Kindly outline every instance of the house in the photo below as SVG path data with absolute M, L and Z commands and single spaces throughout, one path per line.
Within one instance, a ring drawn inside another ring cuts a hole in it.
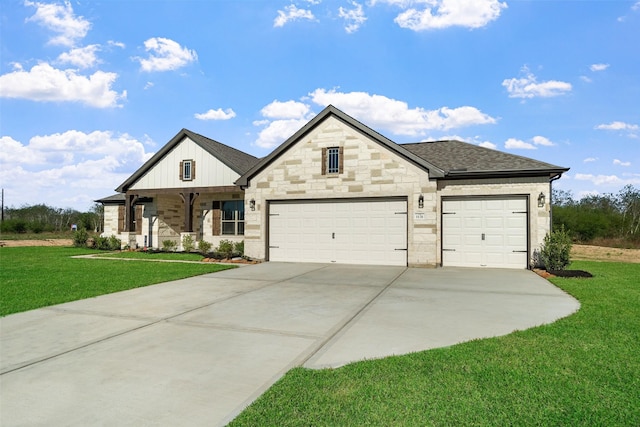
M 123 210 L 130 213 L 128 233 L 138 233 L 137 222 L 142 221 L 142 234 L 158 236 L 167 235 L 177 238 L 187 232 L 214 243 L 220 229 L 231 231 L 231 225 L 225 225 L 225 218 L 243 218 L 242 229 L 236 225 L 234 238 L 244 238 L 246 255 L 253 258 L 274 261 L 370 264 L 431 267 L 444 266 L 528 268 L 551 226 L 550 207 L 551 185 L 567 168 L 458 141 L 443 141 L 397 144 L 332 106 L 330 105 L 265 158 L 259 160 L 203 137 L 184 130 L 122 185 L 117 190 L 124 195 Z M 198 173 L 225 165 L 234 177 L 209 179 L 196 185 L 183 185 L 184 163 L 196 157 L 182 146 L 197 146 L 210 155 L 197 158 Z M 217 203 L 235 200 L 239 202 L 229 214 L 215 214 Z M 240 165 L 229 162 L 229 151 L 241 160 Z M 151 246 L 158 246 L 156 238 L 147 242 Z M 144 205 L 140 213 L 131 207 Z M 189 226 L 191 216 L 196 226 Z
M 233 183 L 253 165 L 257 162 L 258 158 L 183 128 L 178 134 L 116 189 L 118 194 L 97 201 L 104 205 L 104 236 L 115 235 L 131 247 L 145 247 L 162 248 L 165 241 L 173 241 L 179 248 L 185 235 L 191 235 L 194 241 L 205 240 L 217 246 L 220 240 L 242 241 L 244 232 L 244 202 L 243 191 Z

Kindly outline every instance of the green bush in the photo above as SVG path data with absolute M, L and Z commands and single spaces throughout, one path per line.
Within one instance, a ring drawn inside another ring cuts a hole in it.
M 176 250 L 177 248 L 177 243 L 174 241 L 169 239 L 162 241 L 163 249 L 164 251 L 168 252 L 172 252 Z
M 546 270 L 564 270 L 570 263 L 570 253 L 572 245 L 571 235 L 562 226 L 560 229 L 547 234 L 544 239 L 540 254 L 540 258 Z
M 120 250 L 122 246 L 122 243 L 120 239 L 113 235 L 111 235 L 108 239 L 108 244 L 109 250 Z
M 187 234 L 183 236 L 182 241 L 183 250 L 186 252 L 190 252 L 194 250 L 195 244 L 194 240 L 192 236 L 188 234 Z
M 204 240 L 200 240 L 198 243 L 198 249 L 200 253 L 205 254 L 209 253 L 211 250 L 212 245 L 211 243 Z
M 236 242 L 234 245 L 234 252 L 240 256 L 244 256 L 244 240 L 240 242 Z
M 85 228 L 81 228 L 73 232 L 73 245 L 76 247 L 86 247 L 89 236 L 87 231 Z
M 229 240 L 221 240 L 218 247 L 216 251 L 226 258 L 231 258 L 233 254 L 234 246 L 233 242 Z

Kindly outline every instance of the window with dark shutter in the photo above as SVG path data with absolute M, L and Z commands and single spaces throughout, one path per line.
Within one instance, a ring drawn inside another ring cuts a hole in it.
M 341 173 L 341 163 L 342 165 L 341 155 L 342 147 L 331 147 L 327 148 L 326 155 L 326 174 L 337 174 Z
M 195 179 L 195 160 L 184 160 L 180 162 L 179 179 L 183 181 L 191 181 Z

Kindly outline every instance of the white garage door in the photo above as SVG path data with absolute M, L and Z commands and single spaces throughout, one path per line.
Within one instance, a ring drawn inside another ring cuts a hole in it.
M 271 202 L 269 210 L 269 259 L 273 261 L 306 262 L 389 265 L 405 266 L 407 262 L 407 200 L 388 199 L 370 200 L 349 200 L 344 201 L 317 201 Z
M 442 258 L 444 266 L 484 267 L 507 268 L 526 268 L 528 264 L 527 259 L 527 198 L 470 198 L 468 199 L 443 199 L 442 224 Z

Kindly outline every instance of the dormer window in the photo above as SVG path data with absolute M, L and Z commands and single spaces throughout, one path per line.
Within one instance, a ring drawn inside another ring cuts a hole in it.
M 180 162 L 180 180 L 185 181 L 192 181 L 195 177 L 195 160 L 184 160 Z

